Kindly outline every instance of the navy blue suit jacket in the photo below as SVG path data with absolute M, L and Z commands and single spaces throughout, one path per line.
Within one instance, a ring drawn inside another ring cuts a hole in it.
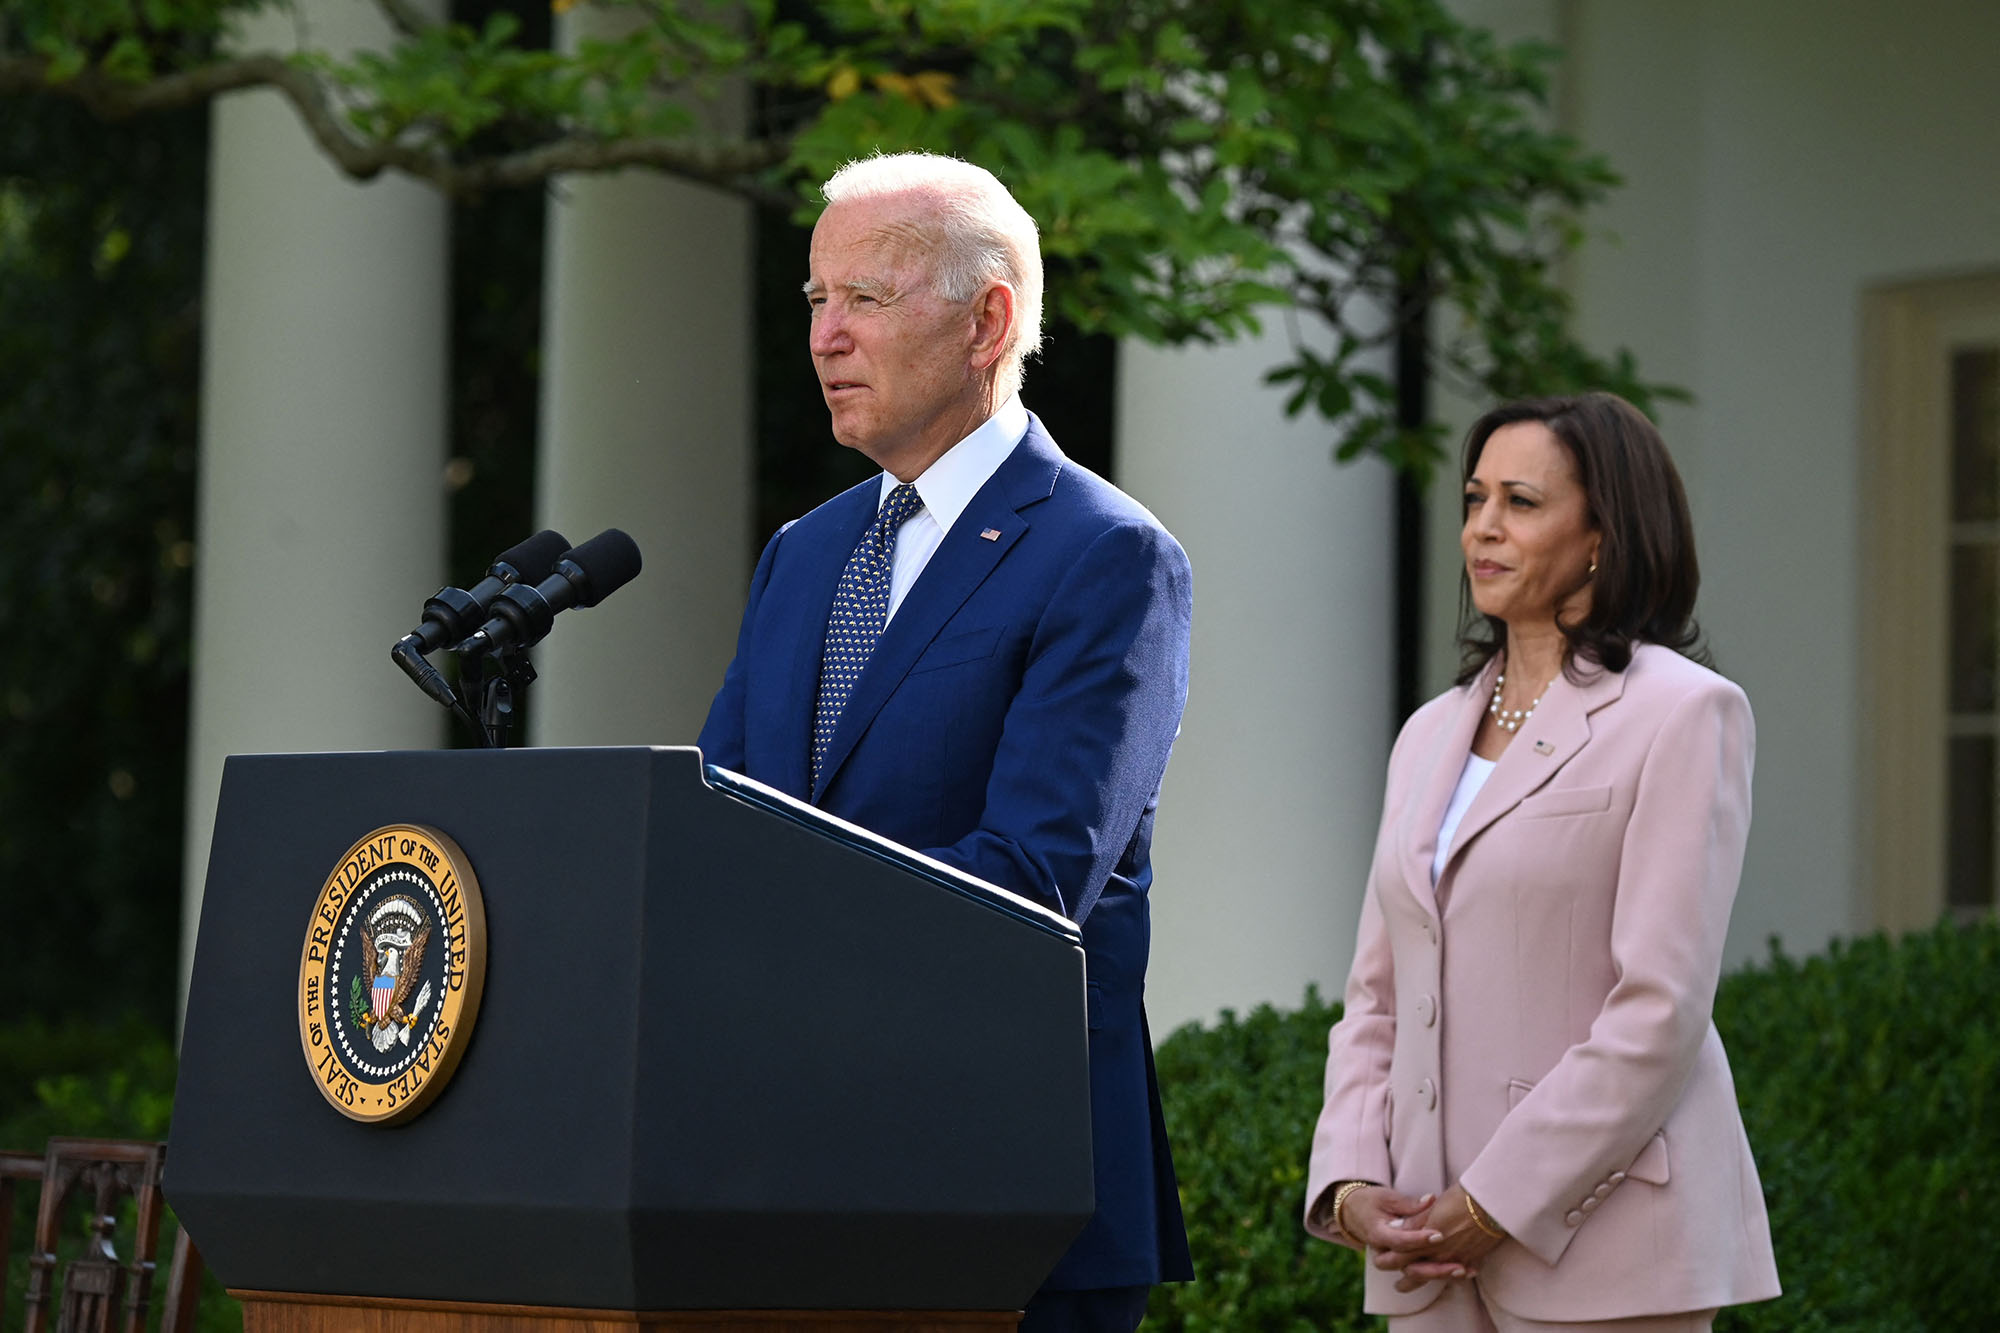
M 1149 850 L 1158 790 L 1185 703 L 1192 581 L 1184 551 L 1147 511 L 1108 483 L 1067 459 L 1033 416 L 1027 434 L 956 521 L 891 620 L 855 687 L 825 756 L 820 792 L 810 793 L 809 747 L 823 638 L 839 574 L 877 510 L 880 478 L 871 478 L 778 531 L 759 558 L 734 657 L 699 738 L 705 757 L 1067 915 L 1081 926 L 1086 956 L 1096 1212 L 1045 1284 L 1045 1290 L 1130 1286 L 1192 1276 L 1143 1010 L 1143 979 L 1149 951 Z

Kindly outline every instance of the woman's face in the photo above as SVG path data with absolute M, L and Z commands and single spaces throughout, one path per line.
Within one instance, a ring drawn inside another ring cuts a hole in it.
M 1586 495 L 1568 450 L 1543 423 L 1530 421 L 1503 425 L 1487 439 L 1466 484 L 1461 544 L 1476 609 L 1518 628 L 1554 622 L 1559 612 L 1572 623 L 1589 608 L 1589 570 L 1599 545 L 1599 534 L 1589 519 Z

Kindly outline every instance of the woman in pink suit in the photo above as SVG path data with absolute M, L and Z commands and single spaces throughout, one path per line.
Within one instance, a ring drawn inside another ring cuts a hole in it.
M 1463 549 L 1471 602 L 1480 617 L 1458 686 L 1415 712 L 1397 739 L 1342 1018 L 1331 1032 L 1325 1099 L 1312 1144 L 1305 1225 L 1317 1236 L 1367 1251 L 1366 1309 L 1389 1316 L 1393 1333 L 1606 1329 L 1642 1333 L 1708 1329 L 1718 1307 L 1779 1294 L 1762 1194 L 1711 1009 L 1750 816 L 1753 722 L 1742 691 L 1693 659 L 1698 571 L 1684 489 L 1655 427 L 1619 397 L 1593 394 L 1507 405 L 1482 417 L 1465 442 Z

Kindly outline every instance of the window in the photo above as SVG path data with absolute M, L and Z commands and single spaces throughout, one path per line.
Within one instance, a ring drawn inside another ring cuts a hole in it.
M 2000 583 L 2000 339 L 1954 345 L 1948 352 L 1950 502 L 1948 597 L 1949 617 L 1945 907 L 1960 916 L 1990 911 L 1996 902 L 1996 801 L 2000 799 L 1995 767 L 2000 759 Z
M 1901 285 L 1872 292 L 1865 303 L 1866 424 L 1862 447 L 1864 563 L 1863 569 L 1862 738 L 1866 766 L 1864 840 L 1879 924 L 1894 929 L 1925 929 L 1945 913 L 1964 920 L 1993 911 L 2000 900 L 2000 277 L 1982 276 Z

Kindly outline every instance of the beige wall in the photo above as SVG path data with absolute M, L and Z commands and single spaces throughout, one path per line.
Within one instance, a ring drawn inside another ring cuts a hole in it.
M 1569 274 L 1584 337 L 1596 347 L 1631 346 L 1647 374 L 1691 388 L 1695 403 L 1666 409 L 1661 421 L 1690 486 L 1705 576 L 1701 613 L 1719 666 L 1748 690 L 1758 721 L 1757 809 L 1730 946 L 1733 959 L 1758 956 L 1774 932 L 1796 953 L 1874 926 L 1873 892 L 1859 871 L 1866 798 L 1860 764 L 1860 563 L 1873 507 L 1861 488 L 1861 299 L 1870 286 L 1934 274 L 2000 270 L 2000 6 L 1981 0 L 1934 0 L 1885 6 L 1872 0 L 1720 0 L 1676 4 L 1573 0 L 1569 3 L 1469 5 L 1503 28 L 1555 37 L 1567 46 L 1559 115 L 1587 146 L 1607 154 L 1627 182 L 1591 220 L 1593 236 Z M 1456 553 L 1441 530 L 1435 560 L 1447 570 Z M 1433 663 L 1450 629 L 1434 616 Z
M 1335 465 L 1332 433 L 1312 416 L 1286 420 L 1281 390 L 1261 384 L 1262 373 L 1290 354 L 1282 334 L 1222 347 L 1172 351 L 1129 344 L 1122 348 L 1118 391 L 1117 480 L 1178 535 L 1194 567 L 1194 613 L 1190 696 L 1163 789 L 1154 842 L 1153 949 L 1146 1000 L 1156 1039 L 1188 1020 L 1211 1020 L 1221 1008 L 1296 1007 L 1310 981 L 1337 995 L 1348 966 L 1377 819 L 1390 738 L 1392 579 L 1391 476 L 1378 461 Z

